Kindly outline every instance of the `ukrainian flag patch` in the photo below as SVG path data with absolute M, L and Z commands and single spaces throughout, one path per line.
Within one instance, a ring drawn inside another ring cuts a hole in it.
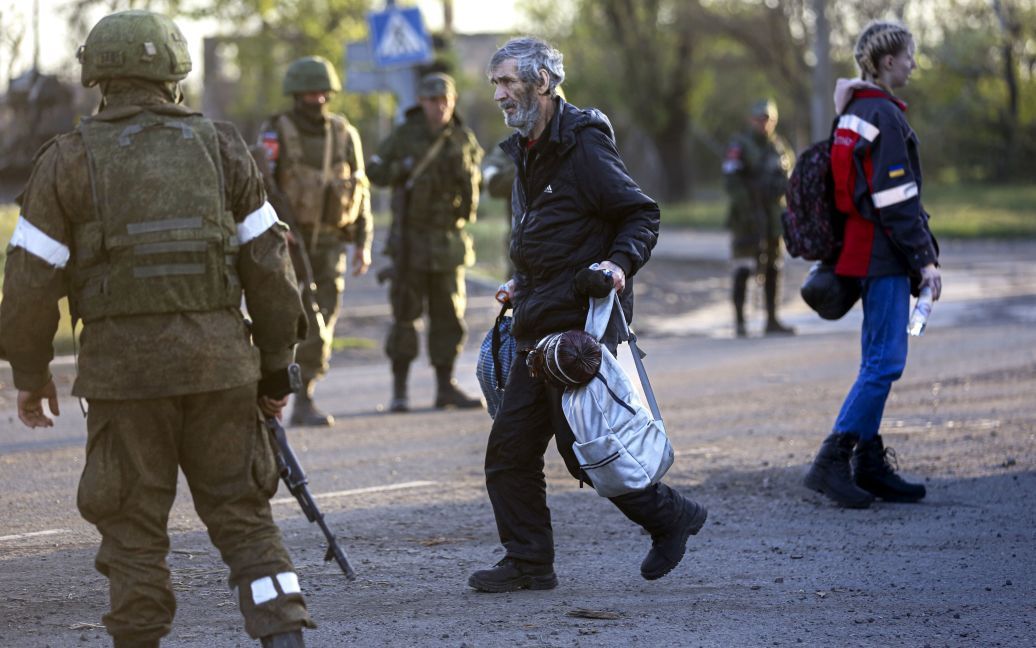
M 903 165 L 896 165 L 889 167 L 888 174 L 889 178 L 897 178 L 905 175 L 906 173 Z

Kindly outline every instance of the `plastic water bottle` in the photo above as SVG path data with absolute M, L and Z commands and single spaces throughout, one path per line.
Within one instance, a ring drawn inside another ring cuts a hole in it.
M 931 312 L 933 301 L 931 287 L 925 286 L 921 290 L 915 306 L 910 318 L 907 330 L 908 334 L 912 336 L 922 336 L 924 332 L 928 318 Z

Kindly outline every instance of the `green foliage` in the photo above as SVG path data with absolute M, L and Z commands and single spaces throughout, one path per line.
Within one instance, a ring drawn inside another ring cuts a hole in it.
M 999 238 L 1036 237 L 1036 184 L 1001 186 L 956 184 L 950 185 L 924 186 L 924 206 L 931 215 L 931 226 L 934 233 L 940 238 L 973 238 L 994 237 Z
M 717 194 L 713 197 L 686 202 L 666 203 L 661 205 L 662 228 L 678 228 L 685 227 L 707 229 L 718 229 L 723 228 L 726 220 L 728 205 L 726 201 Z
M 645 0 L 572 0 L 562 12 L 549 0 L 536 0 L 527 10 L 529 22 L 566 52 L 567 89 L 576 104 L 599 106 L 610 115 L 632 175 L 652 191 L 651 182 L 666 170 L 667 159 L 643 144 L 671 113 L 685 113 L 690 123 L 682 137 L 688 166 L 681 171 L 687 183 L 700 186 L 717 182 L 722 153 L 731 134 L 744 127 L 745 108 L 753 99 L 774 96 L 782 113 L 778 129 L 799 151 L 810 143 L 810 97 L 813 69 L 814 2 L 810 0 Z M 919 68 L 901 95 L 911 104 L 909 119 L 921 138 L 923 160 L 930 177 L 946 184 L 957 180 L 1015 182 L 1036 176 L 1036 3 L 1031 0 L 922 0 L 910 3 L 893 0 L 860 0 L 852 3 L 826 3 L 830 26 L 831 60 L 836 78 L 856 76 L 852 53 L 857 34 L 870 19 L 904 20 L 915 35 Z M 689 91 L 683 101 L 666 100 L 666 74 L 689 79 Z M 625 41 L 609 31 L 607 12 L 621 10 L 635 39 Z M 683 58 L 673 63 L 681 28 L 692 30 Z M 624 75 L 624 65 L 630 62 L 639 72 Z M 684 28 L 679 16 L 694 16 Z
M 375 349 L 379 346 L 378 342 L 369 338 L 353 337 L 335 337 L 332 342 L 332 352 L 338 352 L 350 349 Z

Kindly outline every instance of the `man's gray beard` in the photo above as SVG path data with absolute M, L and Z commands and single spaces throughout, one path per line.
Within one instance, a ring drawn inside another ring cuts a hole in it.
M 533 97 L 528 107 L 519 104 L 513 114 L 509 114 L 505 113 L 505 124 L 509 127 L 515 128 L 519 132 L 522 137 L 528 137 L 540 116 L 540 106 L 538 101 Z

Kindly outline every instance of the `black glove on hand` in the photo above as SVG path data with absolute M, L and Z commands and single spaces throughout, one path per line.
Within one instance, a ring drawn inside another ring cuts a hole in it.
M 265 396 L 275 400 L 279 400 L 292 393 L 298 392 L 301 388 L 301 378 L 298 365 L 293 363 L 286 368 L 269 373 L 263 376 L 258 385 L 258 396 Z
M 610 274 L 603 271 L 588 268 L 584 268 L 577 273 L 574 279 L 574 287 L 577 294 L 597 298 L 603 298 L 608 296 L 615 285 Z

